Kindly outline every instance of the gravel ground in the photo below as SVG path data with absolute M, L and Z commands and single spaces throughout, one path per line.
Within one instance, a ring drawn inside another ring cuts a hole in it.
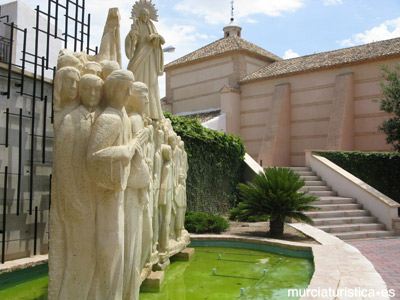
M 222 233 L 224 234 L 244 236 L 261 237 L 268 237 L 267 233 L 269 229 L 269 222 L 257 222 L 253 223 L 245 222 L 238 222 L 230 221 L 230 228 Z M 283 237 L 281 239 L 289 241 L 303 242 L 310 243 L 317 243 L 312 239 L 304 235 L 298 231 L 286 224 L 285 224 Z

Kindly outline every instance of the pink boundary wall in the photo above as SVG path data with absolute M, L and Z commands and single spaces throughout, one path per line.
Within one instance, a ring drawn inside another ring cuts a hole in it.
M 389 115 L 379 110 L 379 103 L 372 100 L 380 97 L 381 66 L 385 64 L 392 66 L 400 62 L 397 58 L 385 60 L 368 62 L 361 64 L 316 71 L 285 77 L 268 79 L 242 84 L 241 88 L 239 105 L 232 109 L 233 97 L 237 96 L 237 92 L 231 92 L 231 100 L 225 89 L 221 102 L 222 112 L 225 113 L 226 101 L 230 104 L 230 111 L 236 110 L 236 114 L 227 114 L 227 124 L 237 121 L 240 125 L 240 131 L 232 132 L 227 125 L 228 133 L 239 133 L 243 139 L 248 153 L 259 162 L 262 160 L 264 166 L 301 166 L 305 164 L 304 149 L 339 150 L 381 151 L 392 151 L 391 146 L 386 143 L 384 134 L 378 131 L 378 127 Z M 230 120 L 229 116 L 236 116 Z

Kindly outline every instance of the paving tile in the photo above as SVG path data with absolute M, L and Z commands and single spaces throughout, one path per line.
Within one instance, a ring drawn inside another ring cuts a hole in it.
M 387 290 L 394 289 L 396 294 L 391 300 L 400 300 L 400 237 L 392 237 L 394 238 L 358 240 L 352 241 L 347 241 L 347 243 L 357 248 L 374 266 L 378 273 L 380 274 L 387 285 Z

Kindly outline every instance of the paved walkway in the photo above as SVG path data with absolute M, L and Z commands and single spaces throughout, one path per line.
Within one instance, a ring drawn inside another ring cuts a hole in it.
M 375 268 L 382 277 L 386 283 L 388 290 L 393 289 L 395 290 L 396 294 L 391 300 L 400 300 L 400 237 L 393 237 L 395 238 L 373 239 L 346 241 L 345 242 L 359 249 L 361 253 L 369 259 L 373 264 Z

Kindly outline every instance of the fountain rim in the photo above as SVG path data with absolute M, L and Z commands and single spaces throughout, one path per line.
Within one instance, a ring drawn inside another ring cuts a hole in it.
M 387 285 L 380 275 L 375 269 L 373 265 L 359 250 L 336 237 L 310 225 L 302 223 L 293 223 L 288 225 L 314 240 L 317 244 L 294 242 L 269 238 L 253 237 L 248 237 L 229 235 L 200 235 L 190 234 L 191 241 L 200 241 L 211 240 L 245 242 L 250 243 L 262 244 L 294 250 L 307 251 L 311 252 L 314 265 L 314 273 L 308 286 L 307 289 L 314 290 L 324 289 L 339 292 L 337 291 L 348 289 L 360 289 L 373 290 L 378 293 L 387 290 Z M 389 297 L 384 297 L 382 299 L 389 299 Z
M 313 259 L 312 248 L 312 244 L 300 243 L 264 238 L 241 237 L 230 235 L 211 235 L 208 234 L 204 235 L 191 235 L 190 238 L 191 243 L 187 247 L 218 247 L 235 248 L 255 250 L 292 257 L 298 258 Z

